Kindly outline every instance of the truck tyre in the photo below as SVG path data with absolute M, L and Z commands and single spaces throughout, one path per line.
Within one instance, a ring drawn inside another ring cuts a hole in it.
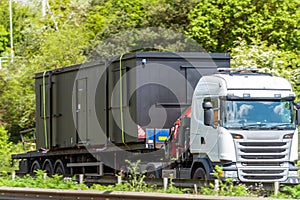
M 34 173 L 36 170 L 40 170 L 41 169 L 41 165 L 40 164 L 37 160 L 33 162 L 30 169 L 30 172 Z
M 46 159 L 43 164 L 43 170 L 45 170 L 48 175 L 52 175 L 54 172 L 53 166 L 50 160 L 48 159 Z
M 64 166 L 61 160 L 58 160 L 55 162 L 55 166 L 54 173 L 57 174 L 61 175 L 65 175 L 66 171 Z
M 207 180 L 207 177 L 204 169 L 200 167 L 201 168 L 199 168 L 195 171 L 193 175 L 193 179 L 203 180 Z

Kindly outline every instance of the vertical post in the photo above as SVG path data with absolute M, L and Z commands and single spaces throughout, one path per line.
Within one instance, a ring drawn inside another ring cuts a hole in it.
M 279 182 L 277 181 L 278 182 L 274 182 L 274 195 L 277 196 L 278 195 L 279 187 Z
M 16 172 L 14 170 L 11 175 L 12 176 L 12 180 L 15 180 L 16 174 Z
M 122 182 L 122 176 L 120 175 L 121 176 L 117 176 L 117 184 L 121 184 Z
M 9 4 L 10 20 L 10 38 L 11 54 L 11 61 L 13 64 L 14 56 L 14 51 L 13 36 L 13 30 L 12 15 L 13 15 L 12 10 L 12 0 L 9 0 Z
M 166 191 L 168 187 L 168 178 L 163 178 L 163 183 L 164 191 Z
M 215 185 L 214 183 L 214 190 L 216 193 L 216 195 L 218 195 L 219 189 L 219 181 L 220 180 L 216 179 L 214 181 Z
M 83 179 L 84 175 L 83 174 L 79 174 L 79 184 L 82 184 L 83 183 Z
M 194 188 L 196 196 L 198 193 L 197 188 L 197 184 L 194 184 Z
M 43 179 L 45 180 L 47 176 L 47 173 L 43 173 Z

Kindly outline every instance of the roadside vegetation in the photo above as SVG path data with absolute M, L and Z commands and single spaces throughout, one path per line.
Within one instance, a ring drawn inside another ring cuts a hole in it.
M 127 161 L 128 165 L 128 174 L 125 179 L 124 174 L 118 175 L 121 181 L 119 183 L 108 185 L 79 183 L 75 176 L 73 177 L 65 177 L 56 174 L 49 176 L 42 170 L 37 170 L 34 176 L 26 175 L 23 177 L 16 176 L 9 173 L 4 172 L 0 174 L 0 187 L 16 187 L 39 188 L 56 189 L 79 190 L 91 190 L 112 191 L 155 192 L 162 193 L 185 194 L 204 195 L 227 196 L 254 197 L 270 197 L 275 198 L 300 199 L 300 185 L 292 186 L 281 186 L 281 189 L 276 196 L 273 191 L 269 191 L 264 188 L 262 184 L 257 184 L 253 186 L 247 186 L 243 184 L 237 184 L 230 179 L 222 180 L 220 174 L 223 168 L 216 166 L 214 175 L 217 181 L 215 184 L 211 183 L 206 186 L 190 188 L 181 188 L 175 187 L 171 176 L 169 179 L 169 183 L 167 189 L 160 186 L 148 184 L 145 181 L 145 172 L 139 172 L 139 161 L 135 162 Z
M 26 175 L 23 177 L 12 177 L 12 175 L 7 173 L 0 173 L 0 187 L 16 187 L 39 188 L 56 189 L 79 190 L 90 190 L 113 191 L 155 192 L 162 193 L 185 194 L 203 195 L 226 196 L 255 197 L 268 197 L 275 198 L 298 199 L 300 198 L 300 185 L 292 187 L 288 186 L 283 186 L 277 196 L 272 194 L 272 191 L 268 191 L 263 188 L 261 184 L 254 187 L 247 187 L 243 184 L 237 184 L 229 179 L 222 181 L 218 175 L 220 168 L 216 169 L 215 175 L 217 178 L 219 186 L 217 187 L 213 184 L 206 186 L 194 188 L 181 188 L 175 187 L 171 177 L 169 180 L 169 184 L 167 189 L 154 185 L 147 184 L 144 180 L 145 176 L 135 171 L 130 170 L 135 170 L 134 167 L 129 170 L 132 174 L 121 182 L 113 185 L 109 185 L 93 184 L 89 186 L 83 183 L 78 183 L 75 177 L 64 177 L 61 175 L 53 175 L 50 177 L 46 175 L 45 171 L 41 170 L 36 171 L 35 176 Z

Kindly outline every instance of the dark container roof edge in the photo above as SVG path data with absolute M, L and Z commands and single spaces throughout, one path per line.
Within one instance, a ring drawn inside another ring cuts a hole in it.
M 208 58 L 215 59 L 215 60 L 227 58 L 227 59 L 231 59 L 230 55 L 227 53 L 216 53 L 196 52 L 136 52 L 132 53 L 128 53 L 123 55 L 115 56 L 104 59 L 100 59 L 96 61 L 82 63 L 51 70 L 47 70 L 45 76 L 49 76 L 49 73 L 56 74 L 78 70 L 80 68 L 87 68 L 92 67 L 96 65 L 110 63 L 118 62 L 119 61 L 121 56 L 122 56 L 122 60 L 128 60 L 134 58 L 180 58 L 191 59 L 204 58 Z M 40 72 L 36 73 L 34 78 L 37 79 L 43 77 L 44 72 Z

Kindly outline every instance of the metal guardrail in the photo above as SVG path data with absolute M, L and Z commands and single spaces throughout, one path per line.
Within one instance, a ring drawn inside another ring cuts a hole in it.
M 176 199 L 187 200 L 193 200 L 197 199 L 204 200 L 262 200 L 262 198 L 250 197 L 242 197 L 220 196 L 191 195 L 174 194 L 160 193 L 132 192 L 103 191 L 85 190 L 63 190 L 51 189 L 29 188 L 18 188 L 4 187 L 0 187 L 0 199 L 11 200 L 19 199 L 26 200 L 30 200 L 34 199 L 43 200 L 51 200 L 58 199 L 65 200 L 71 199 L 90 200 L 94 199 L 113 200 L 121 200 L 119 199 L 127 200 L 134 200 L 138 199 L 149 200 L 172 200 Z M 264 200 L 272 200 L 268 198 L 264 198 Z

